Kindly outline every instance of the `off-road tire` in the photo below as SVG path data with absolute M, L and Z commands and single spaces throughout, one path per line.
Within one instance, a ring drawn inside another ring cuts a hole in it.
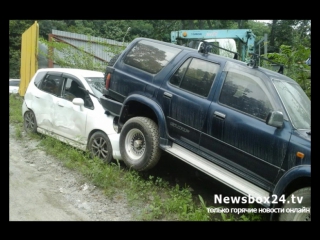
M 279 221 L 311 221 L 311 191 L 311 187 L 307 187 L 298 190 L 289 195 L 286 199 L 286 203 L 283 206 L 284 213 L 279 214 Z M 299 209 L 303 210 L 303 208 L 305 208 L 310 209 L 310 212 L 302 212 L 304 211 L 298 212 L 290 212 L 290 211 Z M 292 202 L 292 196 L 296 197 L 295 198 L 295 203 Z M 300 198 L 302 201 L 300 204 L 298 201 Z M 296 198 L 299 197 L 299 199 Z
M 38 132 L 37 131 L 37 123 L 35 115 L 32 110 L 29 110 L 25 112 L 24 117 L 24 130 L 29 134 Z
M 92 158 L 96 156 L 97 157 L 107 164 L 109 164 L 113 159 L 113 154 L 112 156 L 113 151 L 111 143 L 109 138 L 104 132 L 98 131 L 91 135 L 91 136 L 88 142 L 88 144 L 87 148 Z
M 133 169 L 137 171 L 146 171 L 154 167 L 158 162 L 160 158 L 162 150 L 159 147 L 159 132 L 157 124 L 152 120 L 146 117 L 133 117 L 126 122 L 123 127 L 120 134 L 120 152 L 123 160 L 127 167 Z

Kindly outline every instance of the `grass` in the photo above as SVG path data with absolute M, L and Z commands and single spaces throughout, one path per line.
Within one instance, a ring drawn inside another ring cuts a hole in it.
M 22 130 L 23 124 L 23 118 L 21 113 L 22 109 L 22 105 L 23 99 L 17 94 L 9 94 L 9 123 L 11 123 L 18 127 L 18 130 Z
M 150 175 L 146 178 L 144 174 L 128 169 L 120 162 L 113 162 L 108 165 L 104 163 L 99 159 L 89 157 L 88 153 L 76 149 L 49 136 L 38 134 L 33 134 L 28 136 L 40 141 L 40 146 L 49 154 L 60 160 L 66 167 L 79 172 L 96 186 L 104 190 L 107 197 L 114 198 L 121 197 L 121 194 L 125 194 L 129 204 L 140 211 L 133 211 L 134 219 L 144 221 L 259 221 L 263 220 L 262 216 L 255 214 L 244 214 L 240 216 L 221 213 L 208 213 L 206 203 L 199 194 L 198 201 L 194 200 L 188 186 L 182 187 L 177 184 L 174 186 L 165 181 L 161 178 Z M 15 126 L 16 130 L 15 138 L 23 138 L 23 119 L 21 114 L 23 98 L 16 94 L 9 95 L 9 122 Z

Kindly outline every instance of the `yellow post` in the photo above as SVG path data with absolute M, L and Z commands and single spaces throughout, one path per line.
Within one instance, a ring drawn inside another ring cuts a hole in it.
M 37 22 L 37 20 L 31 27 L 22 34 L 21 51 L 21 59 L 20 76 L 21 82 L 20 80 L 19 92 L 20 96 L 24 96 L 29 83 L 31 79 L 34 75 L 38 69 L 38 48 L 39 30 L 39 26 Z

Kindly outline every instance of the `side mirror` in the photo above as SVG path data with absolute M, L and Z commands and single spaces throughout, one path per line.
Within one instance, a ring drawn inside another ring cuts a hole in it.
M 76 105 L 80 106 L 80 110 L 83 111 L 84 104 L 84 100 L 81 98 L 74 98 L 72 102 L 75 106 Z
M 272 126 L 276 127 L 277 128 L 281 128 L 283 124 L 284 119 L 283 117 L 283 113 L 279 111 L 273 111 L 269 113 L 266 120 L 266 124 Z

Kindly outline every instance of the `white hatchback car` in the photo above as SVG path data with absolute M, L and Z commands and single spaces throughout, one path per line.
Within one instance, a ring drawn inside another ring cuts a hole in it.
M 100 72 L 80 69 L 56 68 L 45 68 L 37 71 L 31 80 L 26 91 L 22 108 L 22 112 L 24 120 L 24 127 L 26 132 L 37 132 L 48 135 L 84 151 L 88 150 L 91 156 L 96 156 L 102 159 L 104 162 L 109 163 L 114 159 L 122 160 L 119 149 L 119 136 L 113 128 L 113 123 L 114 117 L 109 114 L 107 110 L 103 108 L 99 101 L 104 85 L 104 74 Z

